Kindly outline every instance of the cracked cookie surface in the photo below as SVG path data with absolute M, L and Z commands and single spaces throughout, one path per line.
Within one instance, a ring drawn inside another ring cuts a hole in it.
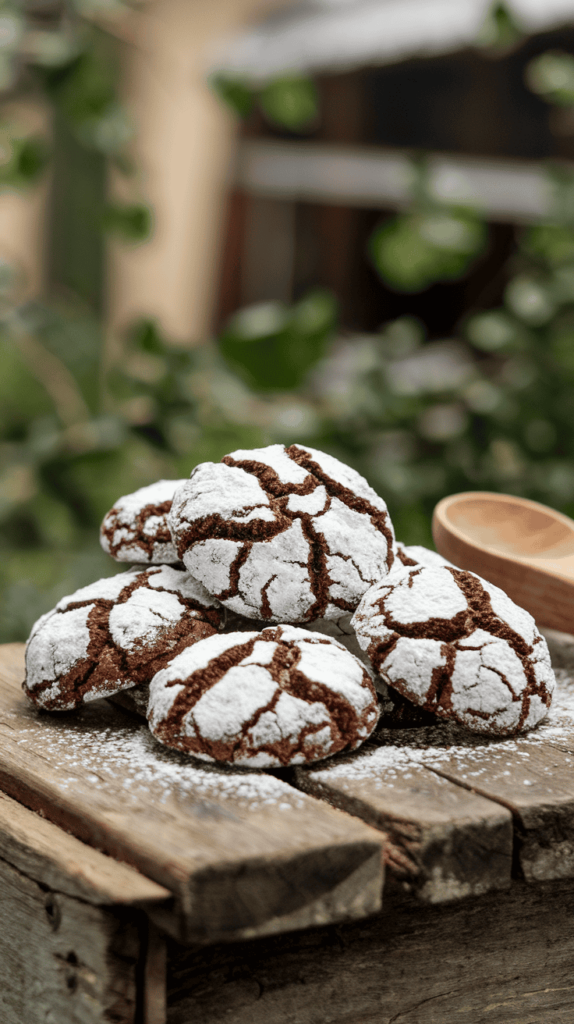
M 396 567 L 400 562 L 405 566 L 411 566 L 424 565 L 428 567 L 448 566 L 455 568 L 454 565 L 437 552 L 420 545 L 406 545 L 398 541 L 396 543 Z
M 361 663 L 335 640 L 287 624 L 258 631 L 215 635 L 184 651 L 152 679 L 148 712 L 149 728 L 160 742 L 205 760 L 226 762 L 241 766 L 275 767 L 313 762 L 343 750 L 354 750 L 368 737 L 376 725 L 379 713 L 372 681 Z
M 103 549 L 117 561 L 145 564 L 174 564 L 179 562 L 168 524 L 168 514 L 171 508 L 174 493 L 185 480 L 162 480 L 119 498 L 103 519 L 100 529 L 100 542 Z
M 338 619 L 342 613 L 354 611 L 364 592 L 387 573 L 394 560 L 394 533 L 385 503 L 358 473 L 329 455 L 308 447 L 275 445 L 260 449 L 235 451 L 218 463 L 202 463 L 175 493 L 169 520 L 178 555 L 188 568 L 224 605 L 243 616 L 268 622 L 303 622 L 321 618 Z
M 360 644 L 385 680 L 412 702 L 443 717 L 450 718 L 477 732 L 502 736 L 508 736 L 533 727 L 544 718 L 551 703 L 555 682 L 547 645 L 530 614 L 515 604 L 503 591 L 472 573 L 449 567 L 398 566 L 379 584 L 365 594 L 352 620 Z
M 187 571 L 163 566 L 142 570 L 133 570 L 100 580 L 62 599 L 54 609 L 39 619 L 33 627 L 26 649 L 26 678 L 23 688 L 29 698 L 39 707 L 49 710 L 70 710 L 82 703 L 148 682 L 159 669 L 185 647 L 216 632 L 222 618 L 220 606 Z

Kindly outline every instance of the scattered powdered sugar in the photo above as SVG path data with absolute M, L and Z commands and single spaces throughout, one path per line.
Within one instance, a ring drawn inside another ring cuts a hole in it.
M 381 730 L 376 734 L 375 741 L 384 744 L 375 749 L 365 749 L 309 770 L 314 780 L 327 783 L 334 779 L 369 780 L 375 789 L 385 787 L 393 788 L 393 781 L 410 779 L 409 769 L 425 766 L 439 768 L 446 762 L 464 764 L 465 778 L 478 778 L 484 771 L 493 767 L 502 768 L 501 774 L 511 776 L 519 766 L 523 771 L 528 764 L 529 746 L 535 747 L 545 743 L 574 752 L 574 676 L 568 670 L 556 669 L 557 684 L 551 709 L 542 723 L 528 734 L 511 739 L 502 739 L 471 734 L 452 722 L 439 722 L 436 726 L 404 730 Z M 531 779 L 522 779 L 521 784 L 527 786 L 534 784 Z M 553 771 L 550 762 L 547 771 Z
M 38 727 L 19 727 L 22 745 L 37 746 L 40 737 L 42 754 L 54 769 L 58 787 L 70 793 L 81 779 L 93 784 L 105 798 L 109 782 L 116 789 L 121 780 L 122 799 L 145 807 L 151 799 L 163 803 L 171 799 L 183 804 L 226 801 L 233 804 L 230 810 L 247 808 L 254 810 L 270 805 L 281 811 L 301 808 L 307 798 L 279 778 L 257 771 L 231 770 L 217 766 L 201 766 L 188 757 L 161 747 L 151 735 L 146 725 L 109 718 L 110 724 L 103 727 L 99 713 L 96 722 L 90 723 L 90 710 L 83 710 L 74 722 L 42 719 L 42 732 L 39 738 Z

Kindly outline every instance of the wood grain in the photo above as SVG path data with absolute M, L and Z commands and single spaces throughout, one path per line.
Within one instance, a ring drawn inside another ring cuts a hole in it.
M 138 1012 L 137 964 L 140 953 L 139 931 L 136 920 L 124 909 L 122 916 L 65 895 L 51 892 L 0 859 L 0 1020 L 5 1024 L 137 1024 Z
M 516 881 L 510 890 L 438 906 L 422 905 L 413 899 L 386 900 L 384 913 L 369 921 L 239 945 L 191 950 L 169 945 L 168 994 L 168 1024 L 343 1024 L 569 1024 L 574 1018 L 574 980 L 571 973 L 574 956 L 574 888 L 572 883 L 542 883 L 533 887 Z
M 401 757 L 401 750 L 397 747 L 395 759 L 385 750 L 384 767 L 370 766 L 377 754 L 368 752 L 335 766 L 296 770 L 296 782 L 304 791 L 323 798 L 385 832 L 388 837 L 385 853 L 386 865 L 392 877 L 401 882 L 403 890 L 416 892 L 421 900 L 437 903 L 508 887 L 511 879 L 513 837 L 512 818 L 509 811 L 437 775 L 420 764 Z
M 433 539 L 439 553 L 462 569 L 472 571 L 501 588 L 519 605 L 529 611 L 540 624 L 559 631 L 572 631 L 574 619 L 574 520 L 540 503 L 514 496 L 484 492 L 465 492 L 440 500 L 434 511 L 432 525 Z
M 95 850 L 0 792 L 0 856 L 29 877 L 51 889 L 96 905 L 128 905 L 144 907 L 171 899 L 171 892 L 132 868 Z
M 430 751 L 426 757 L 427 766 L 444 777 L 507 807 L 513 815 L 515 835 L 515 863 L 527 881 L 536 881 L 574 877 L 574 755 L 547 744 L 524 739 L 515 741 L 466 748 L 460 747 L 450 756 Z
M 175 912 L 158 911 L 153 918 L 182 939 L 203 942 L 269 934 L 368 915 L 380 908 L 383 876 L 382 855 L 383 836 L 358 820 L 313 799 L 272 776 L 192 766 L 182 755 L 159 748 L 143 724 L 102 700 L 86 706 L 79 713 L 51 715 L 36 711 L 24 697 L 20 683 L 23 676 L 23 645 L 6 645 L 0 652 L 0 789 L 96 848 L 135 867 L 175 895 Z

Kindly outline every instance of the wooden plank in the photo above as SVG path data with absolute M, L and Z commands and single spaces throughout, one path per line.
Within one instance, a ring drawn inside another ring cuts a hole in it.
M 286 201 L 338 204 L 348 207 L 385 208 L 404 208 L 411 204 L 415 177 L 411 153 L 403 150 L 378 147 L 244 138 L 238 150 L 235 184 L 248 194 Z M 438 199 L 449 203 L 479 206 L 492 221 L 534 222 L 548 215 L 553 203 L 552 188 L 545 167 L 539 162 L 533 162 L 431 153 L 427 155 L 429 191 Z
M 298 772 L 299 784 L 319 796 L 321 792 L 335 804 L 360 815 L 365 821 L 388 830 L 391 841 L 387 855 L 395 875 L 400 862 L 394 851 L 412 858 L 418 871 L 412 871 L 410 881 L 424 898 L 439 901 L 443 884 L 445 895 L 459 883 L 464 887 L 460 856 L 452 862 L 450 833 L 453 829 L 453 843 L 460 835 L 462 848 L 478 871 L 477 884 L 485 889 L 500 886 L 510 867 L 510 814 L 514 832 L 513 855 L 514 867 L 528 882 L 574 877 L 574 681 L 566 670 L 557 670 L 558 684 L 550 714 L 536 730 L 515 740 L 487 739 L 445 721 L 423 728 L 398 730 L 378 729 L 369 745 L 380 745 L 377 751 L 362 750 L 345 762 Z M 450 790 L 423 785 L 428 772 L 460 789 L 455 797 Z M 441 855 L 433 844 L 433 828 L 438 829 L 443 851 Z M 506 825 L 497 822 L 497 813 L 505 807 Z M 466 795 L 480 798 L 480 805 L 466 803 Z M 429 878 L 429 867 L 436 852 L 437 859 Z M 468 845 L 462 838 L 469 829 Z
M 122 916 L 60 893 L 54 894 L 0 859 L 0 1019 L 3 1024 L 111 1024 L 136 1024 L 138 1017 L 138 960 L 140 953 L 140 941 L 136 915 L 124 909 Z
M 249 943 L 189 950 L 170 945 L 168 977 L 168 1024 L 326 1024 L 483 1024 L 569 1024 L 574 1018 L 574 980 L 571 973 L 574 956 L 574 888 L 572 883 L 543 883 L 533 887 L 516 881 L 510 890 L 440 906 L 422 905 L 412 899 L 386 900 L 385 912 L 370 921 Z
M 121 863 L 97 851 L 0 792 L 0 857 L 34 880 L 42 883 L 52 889 L 97 905 L 129 905 L 143 907 L 171 899 L 171 892 L 124 863 Z
M 514 818 L 516 864 L 527 882 L 574 877 L 574 755 L 537 739 L 526 739 L 479 745 L 463 745 L 447 750 L 430 750 L 425 753 L 425 764 L 439 775 L 501 804 L 510 810 Z
M 33 709 L 20 690 L 23 673 L 23 645 L 8 645 L 0 650 L 0 789 L 91 845 L 134 866 L 175 894 L 176 913 L 154 912 L 154 919 L 187 941 L 203 942 L 268 934 L 367 915 L 380 908 L 383 875 L 381 834 L 358 821 L 296 790 L 278 778 L 262 773 L 203 767 L 157 745 L 144 724 L 101 700 L 71 714 L 49 715 Z
M 389 745 L 376 750 L 370 750 L 334 764 L 311 769 L 301 768 L 296 771 L 296 782 L 304 791 L 323 798 L 385 832 L 388 837 L 385 853 L 386 866 L 404 890 L 416 892 L 421 900 L 437 903 L 508 887 L 511 880 L 513 832 L 511 815 L 508 810 L 436 775 L 416 760 L 416 752 Z

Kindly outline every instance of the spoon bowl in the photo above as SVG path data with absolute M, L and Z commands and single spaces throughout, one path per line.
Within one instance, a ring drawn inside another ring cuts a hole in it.
M 540 625 L 570 633 L 574 633 L 574 520 L 540 503 L 515 496 L 488 492 L 464 492 L 447 497 L 437 504 L 433 517 L 433 536 L 438 551 L 457 566 L 474 572 L 503 589 L 515 602 L 528 610 Z

